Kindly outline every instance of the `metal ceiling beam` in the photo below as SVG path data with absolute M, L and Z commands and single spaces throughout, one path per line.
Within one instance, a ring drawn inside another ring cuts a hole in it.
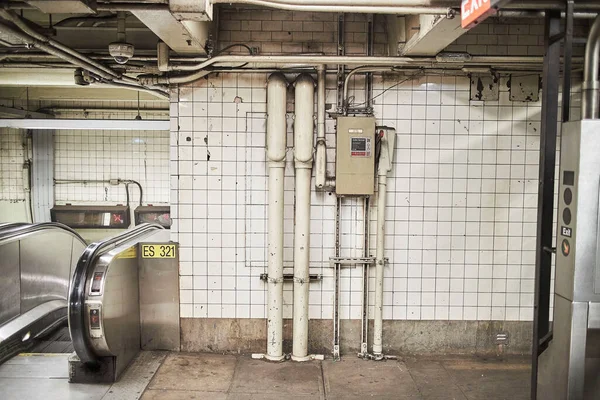
M 407 42 L 400 55 L 407 56 L 432 56 L 436 55 L 461 36 L 468 31 L 461 27 L 461 19 L 456 17 L 450 18 L 446 16 L 421 15 L 406 19 L 407 28 L 412 30 L 412 25 L 419 29 Z M 411 19 L 416 20 L 411 24 Z

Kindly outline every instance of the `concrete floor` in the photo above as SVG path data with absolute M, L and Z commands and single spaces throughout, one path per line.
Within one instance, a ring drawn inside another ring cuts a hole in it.
M 505 399 L 516 400 L 529 398 L 530 367 L 528 358 L 511 358 L 503 360 L 470 357 L 466 358 L 407 359 L 381 362 L 366 361 L 350 356 L 344 357 L 340 363 L 327 360 L 321 362 L 295 363 L 290 361 L 282 363 L 272 363 L 243 356 L 190 353 L 169 353 L 142 395 L 142 400 L 205 399 L 215 400 L 230 399 L 242 400 L 251 399 L 342 399 L 346 400 L 371 398 L 382 399 L 477 399 L 496 400 Z

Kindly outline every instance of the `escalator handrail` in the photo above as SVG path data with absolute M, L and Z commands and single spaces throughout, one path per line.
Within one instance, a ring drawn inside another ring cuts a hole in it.
M 27 223 L 11 223 L 3 225 L 0 225 L 0 245 L 6 241 L 15 239 L 21 236 L 46 230 L 57 229 L 62 230 L 68 233 L 85 245 L 87 244 L 84 239 L 74 230 L 66 225 L 55 222 L 45 222 L 43 223 L 35 223 L 31 224 Z
M 134 229 L 126 231 L 121 234 L 99 242 L 95 242 L 89 245 L 84 251 L 80 257 L 72 277 L 68 298 L 68 308 L 69 328 L 74 348 L 81 361 L 84 363 L 92 364 L 97 363 L 97 357 L 94 353 L 90 342 L 89 333 L 85 326 L 85 291 L 88 275 L 92 266 L 97 258 L 107 251 L 134 239 L 152 230 L 161 230 L 165 228 L 160 225 L 153 223 L 147 223 L 136 226 Z

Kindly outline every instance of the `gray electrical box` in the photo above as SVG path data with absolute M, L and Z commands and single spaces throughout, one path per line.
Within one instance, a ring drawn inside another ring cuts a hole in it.
M 375 117 L 338 117 L 337 122 L 336 175 L 336 194 L 341 195 L 355 196 L 366 195 L 373 195 L 374 191 L 375 159 Z

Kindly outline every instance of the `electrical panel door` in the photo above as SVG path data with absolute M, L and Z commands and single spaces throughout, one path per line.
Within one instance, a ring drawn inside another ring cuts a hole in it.
M 355 196 L 366 195 L 373 195 L 374 191 L 375 161 L 375 117 L 338 117 L 337 122 L 336 174 L 336 194 L 341 195 Z

